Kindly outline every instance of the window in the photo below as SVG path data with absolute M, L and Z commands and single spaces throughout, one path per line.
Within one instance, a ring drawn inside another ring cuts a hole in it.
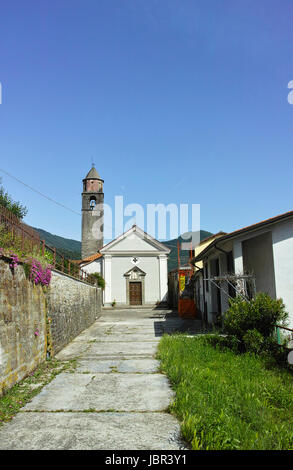
M 90 201 L 90 208 L 93 209 L 94 209 L 94 208 L 96 205 L 96 198 L 93 196 L 91 196 Z

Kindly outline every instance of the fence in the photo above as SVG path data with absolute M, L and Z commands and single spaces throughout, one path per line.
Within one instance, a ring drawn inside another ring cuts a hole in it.
M 286 327 L 278 325 L 274 326 L 276 327 L 277 340 L 279 345 L 281 345 L 282 344 L 280 330 L 281 329 L 291 332 L 292 334 L 291 336 L 293 337 L 293 329 Z
M 80 280 L 91 284 L 95 283 L 92 276 L 83 271 L 77 263 L 66 258 L 54 248 L 47 245 L 44 240 L 40 240 L 39 233 L 32 228 L 21 221 L 12 213 L 4 207 L 0 205 L 0 226 L 9 236 L 9 242 L 11 246 L 16 246 L 22 251 L 29 251 L 35 254 L 39 254 L 46 257 L 52 268 L 69 275 Z
M 4 207 L 0 205 L 0 226 L 2 226 L 7 233 L 10 233 L 12 242 L 17 240 L 15 239 L 21 239 L 21 247 L 23 250 L 25 241 L 29 242 L 32 249 L 36 246 L 40 246 L 40 237 L 38 233 L 31 227 L 27 225 L 21 221 L 12 213 Z

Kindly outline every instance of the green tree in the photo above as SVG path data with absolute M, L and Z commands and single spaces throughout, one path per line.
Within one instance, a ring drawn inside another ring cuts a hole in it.
M 1 179 L 0 182 L 0 205 L 4 206 L 7 209 L 20 219 L 22 219 L 26 216 L 28 211 L 26 207 L 19 202 L 14 201 L 12 198 L 5 189 L 1 183 Z

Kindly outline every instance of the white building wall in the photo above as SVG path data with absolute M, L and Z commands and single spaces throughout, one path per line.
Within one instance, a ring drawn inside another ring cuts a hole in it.
M 85 269 L 88 273 L 99 272 L 103 275 L 105 281 L 104 300 L 104 305 L 110 305 L 115 301 L 117 305 L 128 305 L 129 301 L 127 291 L 129 288 L 129 279 L 124 276 L 137 266 L 143 273 L 141 279 L 143 292 L 142 293 L 142 300 L 144 304 L 153 305 L 158 301 L 166 301 L 168 293 L 168 277 L 167 258 L 170 250 L 151 237 L 147 236 L 142 230 L 134 226 L 129 231 L 122 235 L 112 242 L 101 249 L 101 252 L 103 256 L 102 260 L 96 260 L 85 267 Z M 134 262 L 134 258 L 138 258 L 138 262 Z
M 290 315 L 290 327 L 293 328 L 293 220 L 292 219 L 280 223 L 273 226 L 272 233 L 273 250 L 275 271 L 276 293 L 277 298 L 282 298 Z
M 168 273 L 167 258 L 165 255 L 161 255 L 160 257 L 159 255 L 159 270 L 160 290 L 160 296 L 158 300 L 163 301 L 167 301 L 168 299 Z
M 155 304 L 159 300 L 161 300 L 160 295 L 160 285 L 159 260 L 157 255 L 152 257 L 145 257 L 139 267 L 148 274 L 145 277 L 145 302 Z M 167 271 L 166 276 L 167 278 Z
M 126 279 L 124 275 L 127 271 L 134 267 L 129 258 L 129 257 L 118 256 L 114 256 L 112 259 L 112 271 L 111 275 L 112 291 L 111 293 L 112 297 L 111 301 L 115 300 L 118 304 L 123 303 L 121 304 L 126 304 Z
M 276 298 L 275 281 L 274 264 L 272 246 L 272 233 L 271 231 L 261 234 L 257 233 L 252 237 L 243 241 L 242 245 L 243 255 L 243 261 L 244 269 L 246 272 L 254 274 L 256 281 L 256 292 L 263 292 L 269 294 L 272 298 Z
M 98 260 L 96 260 L 85 266 L 81 268 L 84 271 L 89 274 L 98 272 L 99 273 L 101 274 L 102 272 L 102 260 L 100 259 Z
M 117 304 L 125 304 L 129 301 L 126 298 L 126 279 L 123 275 L 135 266 L 131 261 L 132 257 L 128 256 L 120 256 L 116 255 L 112 257 L 111 284 L 111 300 L 105 299 L 105 303 L 111 303 L 115 299 Z M 158 256 L 139 256 L 139 262 L 137 266 L 146 273 L 145 280 L 145 303 L 154 304 L 160 299 L 160 286 L 159 263 Z M 166 273 L 162 275 L 167 279 L 167 265 L 166 268 Z
M 238 274 L 243 274 L 243 269 L 244 271 L 243 264 L 242 244 L 242 241 L 236 240 L 235 240 L 233 244 L 233 251 L 234 263 L 235 273 Z
M 118 242 L 107 250 L 109 252 L 114 252 L 118 250 L 121 251 L 128 251 L 131 253 L 135 253 L 141 251 L 154 251 L 154 246 L 147 241 L 142 238 L 135 232 L 133 232 L 123 239 Z
M 105 283 L 104 298 L 104 302 L 105 304 L 109 303 L 109 304 L 113 301 L 112 298 L 112 260 L 111 256 L 104 255 L 104 259 L 103 266 L 103 271 Z

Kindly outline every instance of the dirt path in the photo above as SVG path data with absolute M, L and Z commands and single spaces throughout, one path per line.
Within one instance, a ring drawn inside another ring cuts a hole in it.
M 137 450 L 141 449 L 156 450 L 181 449 L 185 447 L 180 440 L 180 429 L 177 420 L 165 411 L 173 398 L 173 393 L 165 376 L 158 372 L 158 363 L 154 358 L 158 342 L 163 332 L 171 332 L 188 324 L 171 316 L 168 320 L 164 319 L 165 312 L 129 309 L 112 312 L 105 311 L 95 324 L 81 334 L 57 355 L 57 359 L 64 360 L 77 358 L 77 366 L 74 372 L 62 372 L 24 407 L 12 421 L 0 428 L 0 449 L 76 449 Z

